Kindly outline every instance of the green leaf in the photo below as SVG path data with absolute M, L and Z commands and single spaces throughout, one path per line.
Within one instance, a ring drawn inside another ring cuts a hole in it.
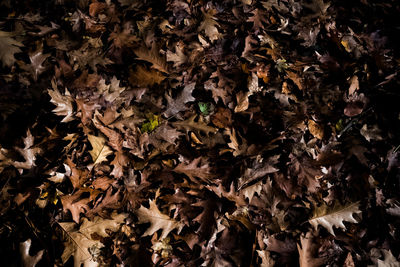
M 159 116 L 152 114 L 151 114 L 146 117 L 148 117 L 148 121 L 142 124 L 141 128 L 141 132 L 143 133 L 146 132 L 150 132 L 152 131 L 159 126 Z

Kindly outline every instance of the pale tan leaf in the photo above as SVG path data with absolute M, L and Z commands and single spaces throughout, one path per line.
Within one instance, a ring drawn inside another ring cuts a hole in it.
M 263 187 L 262 185 L 263 181 L 262 180 L 250 186 L 246 187 L 242 189 L 241 190 L 241 191 L 245 197 L 246 198 L 249 200 L 249 204 L 250 203 L 255 193 L 257 193 L 259 196 Z
M 65 93 L 65 95 L 63 95 L 58 91 L 57 87 L 54 83 L 53 86 L 53 90 L 48 89 L 48 93 L 52 99 L 49 101 L 57 106 L 53 111 L 56 115 L 61 116 L 65 116 L 61 122 L 68 122 L 73 120 L 74 119 L 74 115 L 72 101 L 73 101 L 68 90 L 66 88 Z
M 113 153 L 113 151 L 105 144 L 106 142 L 105 138 L 101 136 L 88 135 L 88 139 L 92 146 L 92 150 L 89 151 L 90 154 L 93 160 L 94 164 L 95 165 L 102 162 L 107 160 L 107 156 Z
M 217 27 L 216 26 L 218 25 L 215 19 L 214 15 L 216 14 L 216 10 L 211 9 L 206 13 L 203 12 L 204 18 L 198 29 L 199 31 L 204 30 L 205 33 L 210 40 L 212 42 L 213 42 L 218 39 L 222 36 L 219 32 Z
M 317 230 L 319 225 L 320 225 L 327 229 L 329 233 L 335 236 L 333 229 L 333 227 L 338 227 L 344 229 L 346 229 L 343 223 L 344 221 L 348 222 L 357 223 L 357 220 L 353 216 L 353 214 L 360 214 L 362 210 L 359 210 L 359 201 L 346 206 L 336 205 L 332 208 L 330 208 L 326 205 L 322 205 L 314 210 L 313 218 L 309 219 L 309 223 Z
M 26 137 L 24 139 L 24 148 L 22 148 L 16 147 L 15 149 L 22 155 L 25 160 L 25 162 L 14 161 L 10 163 L 18 169 L 30 169 L 34 166 L 35 166 L 36 155 L 41 152 L 40 148 L 36 147 L 34 147 L 34 138 L 31 133 L 29 129 L 28 128 Z
M 377 264 L 378 267 L 400 267 L 400 262 L 395 258 L 390 250 L 386 250 L 384 249 L 380 251 L 382 252 L 384 256 L 384 260 L 382 260 L 378 259 Z
M 186 55 L 183 52 L 183 48 L 178 44 L 175 48 L 175 53 L 172 52 L 168 50 L 166 56 L 168 62 L 169 62 L 171 61 L 175 63 L 173 65 L 175 68 L 185 63 L 186 63 L 187 59 Z
M 150 226 L 142 236 L 147 236 L 152 235 L 158 230 L 162 229 L 162 233 L 160 239 L 165 238 L 173 229 L 178 229 L 178 234 L 184 226 L 184 224 L 175 220 L 170 218 L 169 216 L 162 213 L 158 208 L 154 200 L 149 200 L 149 210 L 142 205 L 136 212 L 139 220 L 138 223 L 150 223 Z
M 270 252 L 266 250 L 257 250 L 258 255 L 261 259 L 262 260 L 260 266 L 261 267 L 271 267 L 275 266 L 274 263 L 274 261 L 270 255 Z
M 106 231 L 116 232 L 124 221 L 127 215 L 122 213 L 121 214 L 113 213 L 110 219 L 104 219 L 96 216 L 92 221 L 85 219 L 79 230 L 75 230 L 76 223 L 64 222 L 58 223 L 67 236 L 67 241 L 64 243 L 65 247 L 61 258 L 64 265 L 72 255 L 74 258 L 74 267 L 80 267 L 82 263 L 86 267 L 91 267 L 100 266 L 96 259 L 100 254 L 100 249 L 105 246 L 98 240 L 93 240 L 92 234 L 97 234 L 103 237 L 107 237 L 109 236 Z
M 350 86 L 348 90 L 349 95 L 353 95 L 357 90 L 359 90 L 360 86 L 359 88 L 359 81 L 357 76 L 355 74 L 350 80 Z
M 235 114 L 236 113 L 248 110 L 249 105 L 249 100 L 248 98 L 250 94 L 250 92 L 248 92 L 240 91 L 240 92 L 236 94 L 237 104 L 234 110 Z

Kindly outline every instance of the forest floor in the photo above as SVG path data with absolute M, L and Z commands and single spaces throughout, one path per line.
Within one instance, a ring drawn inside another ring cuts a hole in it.
M 84 0 L 22 1 L 6 0 L 0 2 L 0 255 L 2 266 L 219 266 L 400 266 L 400 107 L 400 7 L 396 1 L 256 0 L 193 1 L 189 0 Z

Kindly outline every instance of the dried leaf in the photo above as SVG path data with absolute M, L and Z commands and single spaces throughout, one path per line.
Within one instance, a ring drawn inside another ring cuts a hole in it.
M 300 239 L 301 247 L 298 243 L 297 246 L 298 250 L 300 259 L 299 258 L 299 263 L 300 267 L 318 267 L 322 265 L 325 261 L 323 258 L 315 258 L 314 255 L 317 249 L 316 245 L 313 241 L 313 236 L 311 232 L 307 232 L 305 236 L 301 236 Z
M 182 111 L 183 111 L 187 110 L 186 103 L 190 102 L 195 101 L 195 99 L 192 95 L 193 90 L 195 89 L 196 83 L 191 83 L 187 85 L 186 85 L 182 91 L 175 100 L 171 96 L 167 95 L 166 94 L 166 98 L 168 103 L 167 109 L 163 114 L 168 118 L 177 114 Z
M 212 183 L 212 179 L 215 177 L 215 173 L 212 170 L 212 169 L 205 160 L 200 157 L 198 157 L 190 162 L 189 164 L 183 162 L 176 166 L 173 170 L 175 172 L 184 174 L 190 178 L 193 182 L 198 183 L 199 183 L 198 178 L 204 182 L 207 183 Z
M 105 146 L 106 141 L 104 137 L 100 136 L 88 135 L 88 139 L 89 141 L 92 146 L 92 150 L 89 151 L 90 154 L 95 165 L 107 160 L 107 156 L 113 153 L 113 152 L 106 144 Z
M 16 53 L 20 53 L 21 51 L 19 47 L 23 47 L 23 43 L 19 42 L 12 38 L 10 38 L 14 35 L 10 32 L 8 32 L 0 31 L 0 59 L 3 63 L 3 67 L 10 67 L 15 63 L 16 59 L 14 58 L 14 54 Z
M 65 116 L 61 122 L 69 122 L 73 120 L 74 120 L 74 115 L 72 102 L 72 98 L 69 92 L 66 88 L 65 90 L 65 95 L 62 95 L 58 90 L 54 82 L 53 85 L 53 90 L 48 89 L 48 92 L 51 98 L 50 102 L 51 102 L 57 106 L 53 111 L 53 112 L 59 116 Z
M 168 66 L 164 58 L 160 56 L 157 48 L 154 42 L 151 50 L 150 50 L 145 47 L 137 48 L 139 49 L 134 50 L 135 53 L 138 57 L 138 59 L 151 63 L 153 68 L 165 73 L 169 73 L 168 70 Z
M 150 223 L 150 226 L 142 236 L 147 236 L 152 235 L 157 231 L 163 229 L 159 239 L 165 239 L 170 232 L 175 229 L 178 229 L 178 233 L 183 229 L 184 224 L 175 220 L 164 214 L 159 210 L 154 200 L 149 200 L 149 205 L 150 205 L 149 209 L 142 206 L 136 211 L 139 220 L 138 223 Z
M 344 229 L 346 229 L 343 223 L 344 221 L 348 222 L 357 223 L 357 220 L 353 216 L 353 214 L 360 214 L 361 212 L 359 209 L 359 201 L 345 206 L 337 205 L 331 208 L 324 204 L 319 207 L 315 208 L 313 218 L 309 219 L 309 223 L 317 230 L 319 225 L 320 225 L 327 229 L 329 233 L 335 236 L 333 229 L 333 227 L 338 227 Z
M 129 82 L 133 85 L 135 85 L 141 87 L 150 87 L 156 84 L 160 84 L 166 77 L 160 72 L 155 70 L 147 70 L 145 67 L 138 65 L 135 70 L 130 72 Z
M 29 252 L 31 245 L 31 239 L 29 239 L 21 243 L 20 244 L 20 249 L 22 265 L 24 267 L 35 267 L 37 263 L 41 260 L 44 252 L 44 250 L 41 250 L 36 253 L 36 255 L 32 256 L 30 256 Z
M 212 9 L 210 9 L 207 13 L 203 12 L 204 19 L 200 25 L 198 29 L 199 31 L 204 30 L 205 33 L 212 43 L 213 42 L 218 39 L 222 36 L 219 32 L 217 27 L 216 26 L 218 25 L 215 19 L 214 15 L 216 14 L 216 10 Z

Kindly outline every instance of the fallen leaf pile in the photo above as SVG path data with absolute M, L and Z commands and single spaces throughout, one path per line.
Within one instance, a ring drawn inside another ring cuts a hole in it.
M 399 266 L 400 243 L 400 108 L 399 6 L 395 0 L 376 1 L 280 0 L 195 1 L 185 0 L 90 0 L 19 1 L 0 1 L 0 257 L 4 266 L 340 266 Z

